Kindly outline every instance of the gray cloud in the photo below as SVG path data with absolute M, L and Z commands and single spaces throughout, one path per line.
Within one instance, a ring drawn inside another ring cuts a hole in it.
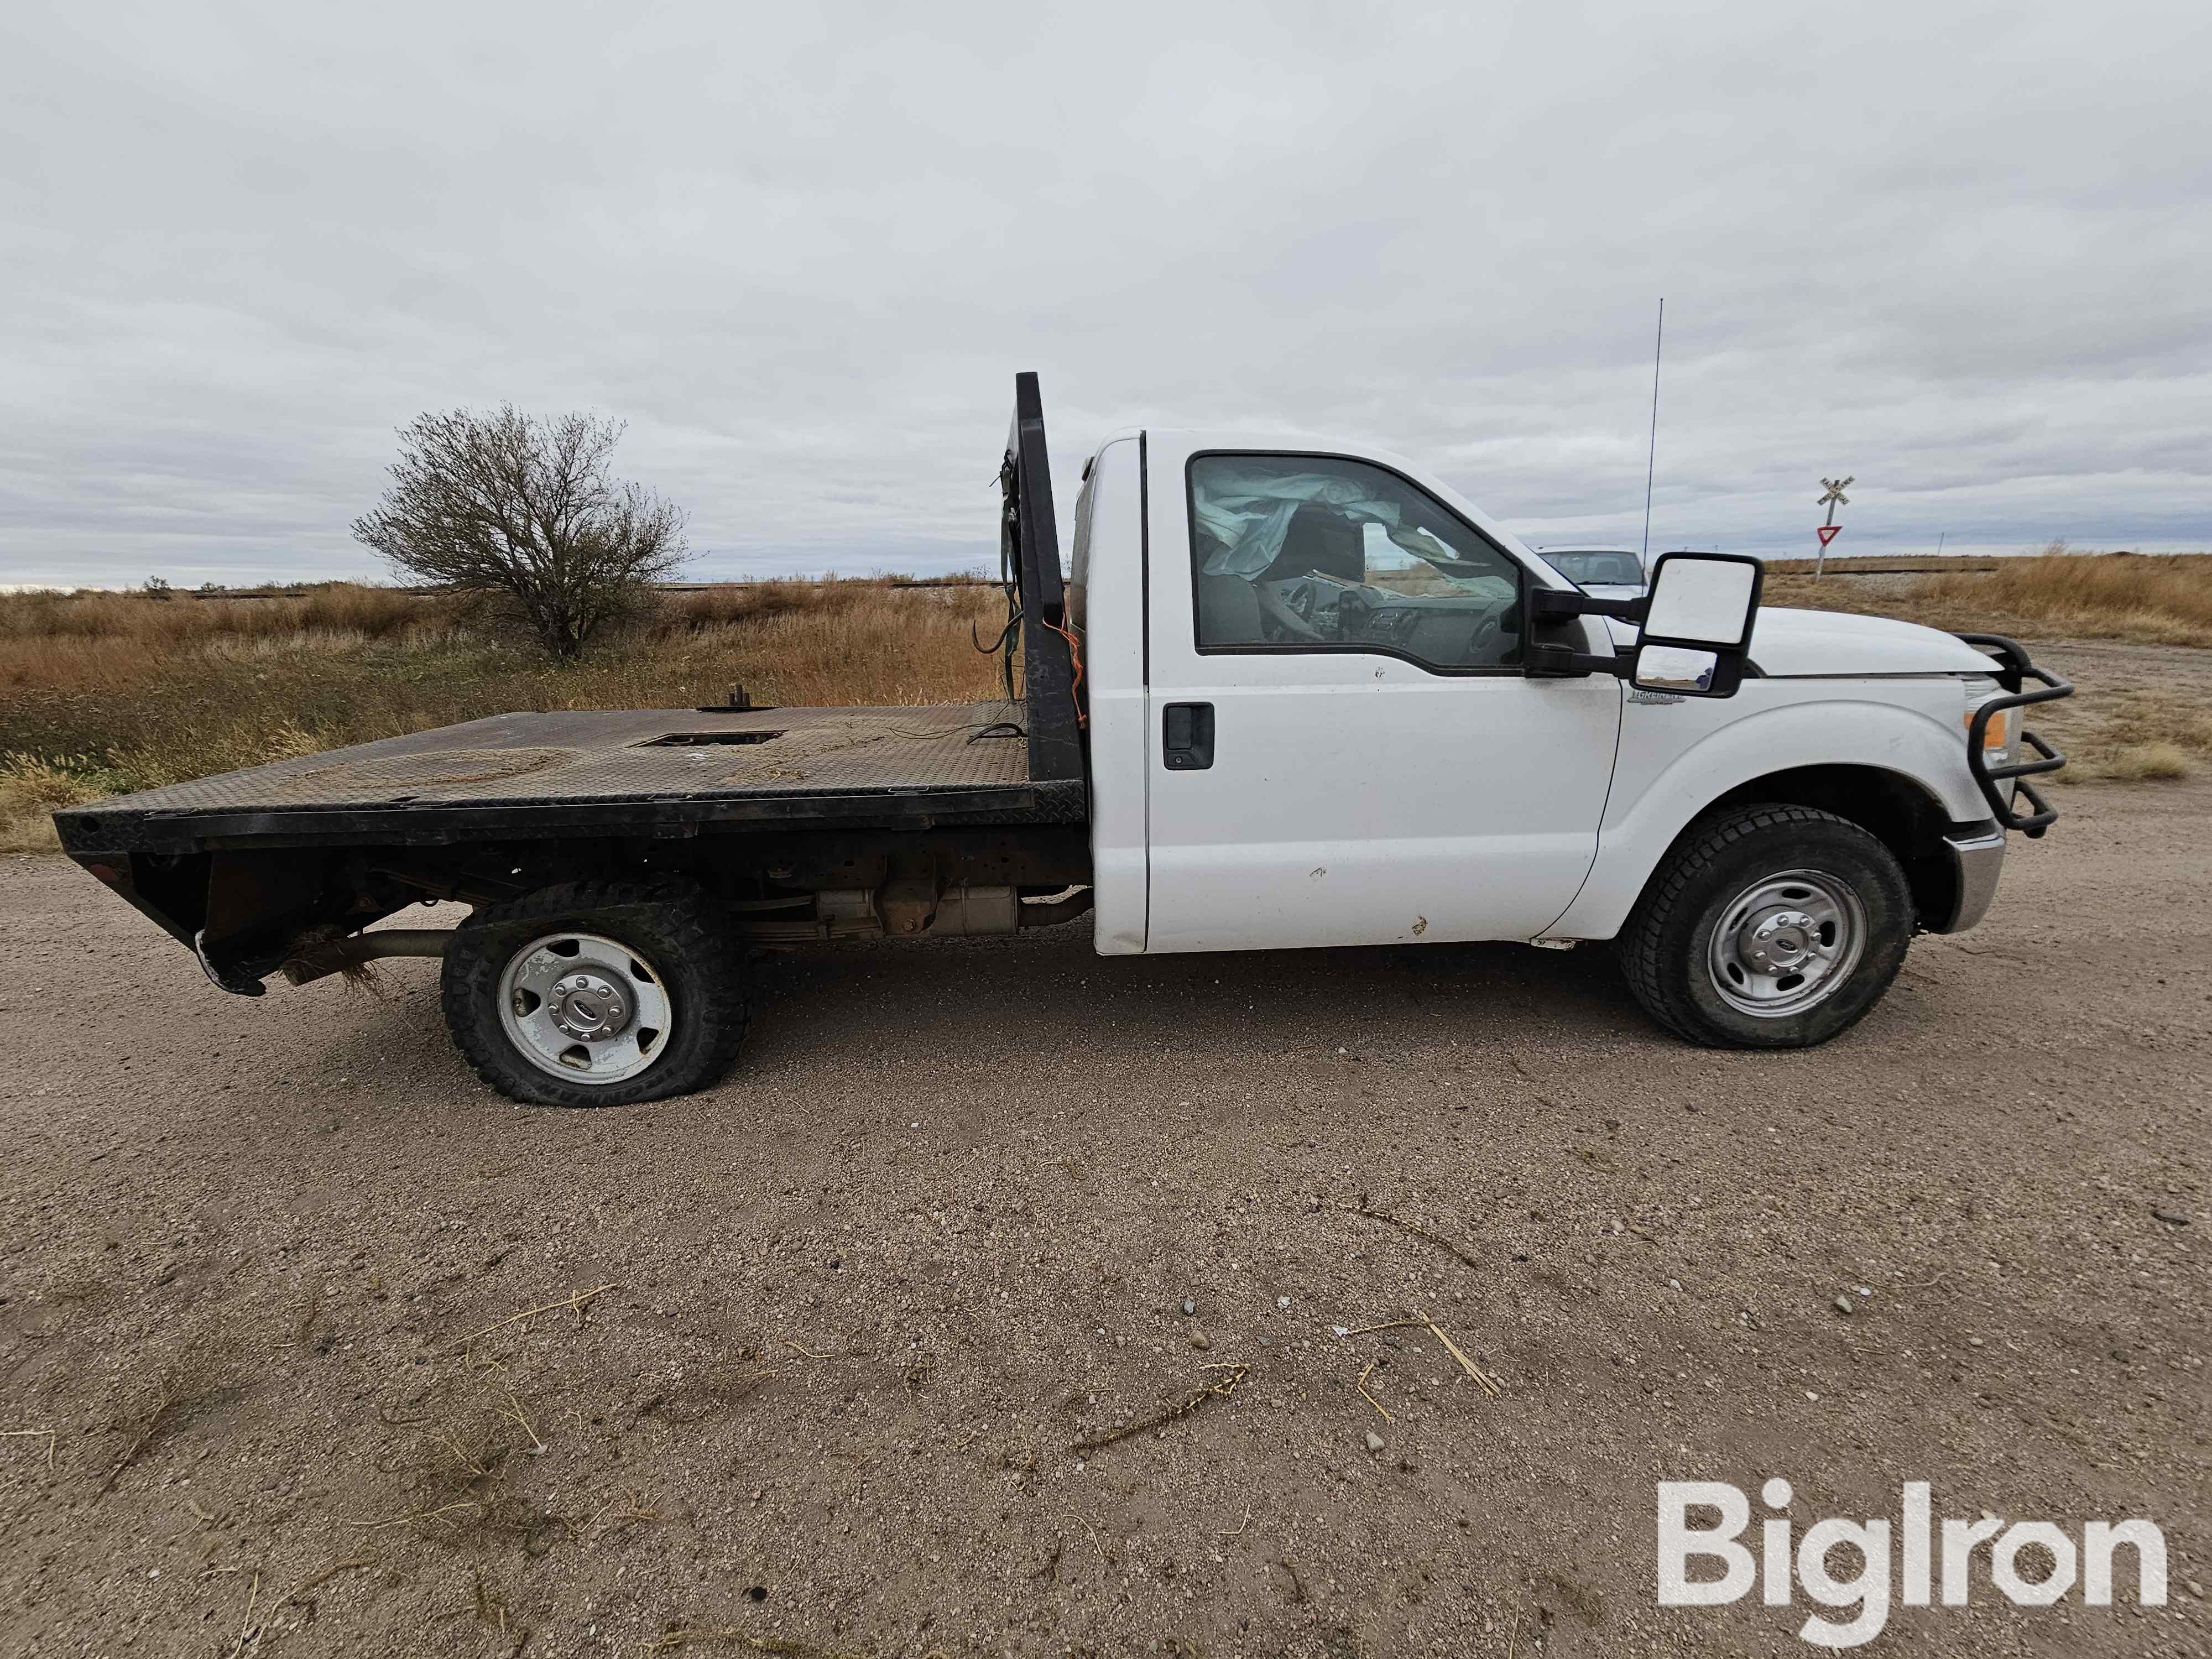
M 591 407 L 631 422 L 619 464 L 688 506 L 702 573 L 960 567 L 994 556 L 990 474 L 1017 368 L 1041 368 L 1062 468 L 1115 426 L 1219 424 L 1370 438 L 1418 459 L 1537 542 L 1640 535 L 1652 303 L 1669 298 L 1654 543 L 1808 551 L 1820 474 L 1856 472 L 1845 549 L 1959 546 L 2212 544 L 2212 326 L 2201 83 L 2212 40 L 2197 8 L 1871 5 L 1839 15 L 1724 0 L 1690 15 L 1594 8 L 1127 7 L 1050 18 L 1028 9 L 826 8 L 17 6 L 0 64 L 0 581 L 130 582 L 372 572 L 344 527 L 377 495 L 397 426 L 426 406 Z

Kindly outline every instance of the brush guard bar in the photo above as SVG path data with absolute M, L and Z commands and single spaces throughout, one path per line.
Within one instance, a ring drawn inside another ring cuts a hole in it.
M 2034 665 L 2021 644 L 2004 635 L 1962 632 L 1956 637 L 1994 658 L 1994 677 L 2007 694 L 1978 707 L 1968 725 L 1968 768 L 2001 827 L 2039 839 L 2058 815 L 2027 777 L 2057 771 L 2067 763 L 2066 757 L 2036 732 L 2023 726 L 2019 738 L 2036 757 L 1991 767 L 1984 746 L 1990 720 L 2002 711 L 2066 698 L 2074 694 L 2074 684 Z M 2019 813 L 1999 786 L 2011 781 L 2033 811 Z M 2027 689 L 2030 680 L 2038 682 L 2038 689 Z

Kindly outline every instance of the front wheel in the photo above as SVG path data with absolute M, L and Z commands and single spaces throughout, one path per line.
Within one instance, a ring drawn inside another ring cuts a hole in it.
M 1809 1047 L 1824 1042 L 1854 1024 L 1880 1000 L 1902 965 L 1916 924 L 1912 897 L 1904 872 L 1887 847 L 1861 827 L 1826 811 L 1772 804 L 1722 812 L 1692 826 L 1651 878 L 1619 940 L 1619 957 L 1631 989 L 1651 1018 L 1679 1036 L 1705 1046 L 1743 1048 Z
M 538 1104 L 579 1108 L 623 1104 L 692 1091 L 712 1084 L 728 1068 L 744 1032 L 745 1010 L 738 959 L 708 900 L 694 887 L 672 883 L 580 883 L 551 887 L 479 912 L 456 931 L 442 963 L 442 1006 L 453 1039 L 483 1080 L 512 1098 Z

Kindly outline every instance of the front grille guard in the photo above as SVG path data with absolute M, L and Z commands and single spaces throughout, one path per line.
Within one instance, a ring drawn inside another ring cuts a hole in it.
M 2024 647 L 2007 636 L 1963 632 L 1956 637 L 1994 658 L 1994 677 L 2008 695 L 1984 702 L 1975 710 L 1968 726 L 1968 767 L 2000 826 L 2039 839 L 2058 814 L 2033 785 L 2025 781 L 2032 775 L 2057 772 L 2067 763 L 2066 757 L 2037 733 L 2023 727 L 2019 737 L 2037 757 L 1990 767 L 1984 745 L 1989 723 L 1995 715 L 2008 709 L 2063 699 L 2074 694 L 2074 684 L 2033 664 Z M 2033 811 L 2020 814 L 1999 787 L 2014 780 L 2019 796 L 2025 798 Z M 2029 680 L 2039 682 L 2039 689 L 2026 689 Z

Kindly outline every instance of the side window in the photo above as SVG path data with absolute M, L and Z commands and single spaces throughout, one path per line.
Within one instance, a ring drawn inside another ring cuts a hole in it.
M 1306 455 L 1223 454 L 1196 457 L 1188 469 L 1198 641 L 1200 651 L 1386 651 L 1443 671 L 1515 668 L 1521 663 L 1520 570 L 1511 560 L 1425 492 L 1383 468 L 1353 460 Z

